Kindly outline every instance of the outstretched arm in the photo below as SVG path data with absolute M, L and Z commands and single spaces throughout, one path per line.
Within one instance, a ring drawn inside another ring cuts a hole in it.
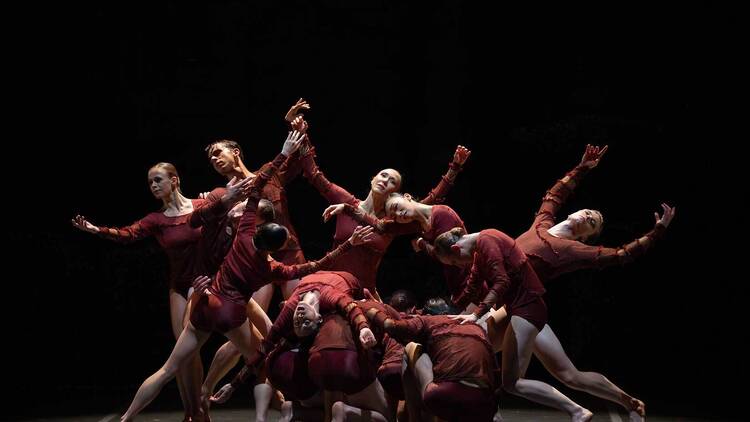
M 454 153 L 453 161 L 449 165 L 449 169 L 438 184 L 421 202 L 430 205 L 443 202 L 447 194 L 452 187 L 458 174 L 463 168 L 471 153 L 471 151 L 462 145 L 458 145 Z
M 101 237 L 122 243 L 130 243 L 143 238 L 153 235 L 156 226 L 151 221 L 148 216 L 128 226 L 119 228 L 112 228 L 95 225 L 91 223 L 84 217 L 80 215 L 76 215 L 71 221 L 72 225 L 78 229 L 89 233 L 96 234 Z
M 535 224 L 543 222 L 550 226 L 554 225 L 554 217 L 565 202 L 575 189 L 583 177 L 590 170 L 596 167 L 608 148 L 608 145 L 601 148 L 597 146 L 587 145 L 583 156 L 580 163 L 572 170 L 559 180 L 548 190 L 536 215 Z
M 666 230 L 674 216 L 676 209 L 662 202 L 663 215 L 655 214 L 655 223 L 654 227 L 651 231 L 627 244 L 617 248 L 593 247 L 588 247 L 596 250 L 596 254 L 594 260 L 594 266 L 599 268 L 612 265 L 629 263 L 648 252 L 660 238 L 662 238 Z

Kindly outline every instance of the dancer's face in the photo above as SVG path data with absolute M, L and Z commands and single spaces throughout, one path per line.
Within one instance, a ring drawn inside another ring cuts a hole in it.
M 237 161 L 239 158 L 239 149 L 231 149 L 220 143 L 215 144 L 209 149 L 208 156 L 212 165 L 217 172 L 223 175 L 229 174 L 237 165 Z
M 416 211 L 415 202 L 409 198 L 394 196 L 393 198 L 389 198 L 386 203 L 386 210 L 387 216 L 399 223 L 408 223 L 416 219 Z
M 148 181 L 149 187 L 153 195 L 158 199 L 170 198 L 169 197 L 176 188 L 177 182 L 177 177 L 170 177 L 164 169 L 153 168 L 148 171 Z
M 312 306 L 304 302 L 300 302 L 295 310 L 293 321 L 293 327 L 295 334 L 299 337 L 306 337 L 316 332 L 321 321 L 321 317 Z
M 603 219 L 601 213 L 595 210 L 583 209 L 573 213 L 568 216 L 567 221 L 573 235 L 574 239 L 585 239 L 600 232 L 602 227 Z
M 387 195 L 398 190 L 401 184 L 401 176 L 399 172 L 393 169 L 382 169 L 371 181 L 371 192 L 382 195 Z

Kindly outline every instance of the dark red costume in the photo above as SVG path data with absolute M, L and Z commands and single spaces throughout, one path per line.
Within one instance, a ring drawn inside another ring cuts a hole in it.
M 119 228 L 99 227 L 99 236 L 122 243 L 130 243 L 150 236 L 154 236 L 167 255 L 169 263 L 169 287 L 186 298 L 196 274 L 196 263 L 198 254 L 197 243 L 201 236 L 201 229 L 192 227 L 187 224 L 190 214 L 174 217 L 167 217 L 161 212 L 153 212 L 136 222 L 128 226 Z M 194 209 L 199 208 L 204 201 L 200 199 L 192 199 Z
M 346 212 L 337 216 L 336 223 L 336 231 L 334 235 L 334 246 L 339 244 L 348 238 L 357 226 L 362 224 L 363 218 L 369 217 L 358 207 L 361 201 L 344 189 L 328 180 L 315 164 L 314 149 L 311 148 L 310 152 L 300 157 L 304 175 L 308 180 L 330 204 L 347 204 Z M 378 266 L 387 248 L 397 233 L 383 232 L 373 233 L 372 239 L 368 244 L 351 248 L 347 253 L 340 255 L 330 268 L 351 273 L 358 278 L 363 288 L 375 289 Z M 432 190 L 423 202 L 430 204 L 440 202 L 453 184 L 445 175 L 436 188 Z M 412 227 L 404 229 L 413 233 L 415 229 Z M 375 217 L 371 217 L 368 221 L 378 222 Z M 453 166 L 452 171 L 457 171 Z
M 397 320 L 379 310 L 372 319 L 373 325 L 381 327 L 394 339 L 403 344 L 413 341 L 422 344 L 433 363 L 433 381 L 424 391 L 423 400 L 428 409 L 438 417 L 448 420 L 491 420 L 496 408 L 494 394 L 496 367 L 493 353 L 485 331 L 480 326 L 473 324 L 461 324 L 447 316 L 418 316 Z M 478 387 L 464 384 L 460 381 L 468 382 Z
M 459 306 L 464 306 L 474 299 L 482 287 L 482 282 L 486 281 L 489 291 L 473 313 L 479 317 L 488 311 L 493 306 L 501 306 L 505 304 L 509 315 L 516 315 L 522 317 L 533 324 L 540 332 L 546 323 L 547 319 L 546 307 L 542 298 L 545 290 L 521 249 L 516 246 L 515 241 L 504 233 L 494 229 L 480 231 L 476 244 L 473 260 L 469 277 L 466 282 L 466 287 L 460 297 L 455 299 Z
M 642 237 L 619 248 L 609 248 L 601 246 L 591 246 L 578 241 L 559 238 L 548 233 L 549 229 L 555 225 L 555 215 L 588 170 L 588 167 L 578 166 L 567 174 L 568 181 L 559 180 L 547 193 L 532 225 L 528 230 L 516 239 L 518 247 L 529 257 L 529 261 L 540 279 L 545 282 L 555 278 L 562 274 L 585 268 L 598 268 L 618 264 L 624 264 L 643 254 L 652 247 L 653 243 L 663 235 L 665 228 L 661 225 L 656 225 L 653 230 Z
M 258 252 L 253 244 L 253 236 L 256 230 L 255 219 L 258 200 L 257 190 L 261 188 L 287 157 L 280 153 L 265 172 L 260 173 L 253 183 L 257 194 L 250 196 L 244 213 L 240 220 L 237 232 L 231 249 L 224 259 L 209 288 L 210 294 L 201 296 L 191 312 L 191 322 L 198 328 L 205 331 L 215 330 L 223 333 L 242 324 L 245 319 L 245 306 L 254 292 L 264 285 L 276 280 L 284 280 L 302 277 L 330 264 L 337 255 L 343 253 L 352 246 L 349 242 L 344 242 L 335 250 L 317 262 L 288 266 L 273 260 L 269 261 L 266 255 Z M 214 201 L 203 212 L 219 215 L 227 212 L 221 201 Z

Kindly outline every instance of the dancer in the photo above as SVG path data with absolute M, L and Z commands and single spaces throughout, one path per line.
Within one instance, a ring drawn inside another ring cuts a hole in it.
M 385 202 L 389 194 L 398 190 L 401 185 L 401 174 L 393 169 L 383 169 L 370 180 L 370 192 L 365 200 L 360 200 L 341 187 L 329 181 L 316 164 L 314 147 L 307 145 L 305 151 L 301 151 L 301 163 L 305 177 L 332 206 L 328 207 L 323 214 L 324 221 L 328 221 L 332 216 L 336 216 L 336 231 L 334 235 L 334 246 L 348 238 L 354 228 L 361 224 L 363 217 L 378 218 L 385 217 Z M 373 235 L 373 240 L 364 247 L 352 248 L 348 253 L 341 256 L 331 267 L 336 270 L 349 272 L 359 279 L 363 287 L 368 289 L 377 299 L 382 300 L 376 288 L 377 269 L 384 254 L 395 234 L 378 232 Z M 469 151 L 459 145 L 447 172 L 438 185 L 422 202 L 430 204 L 440 202 L 444 198 L 469 155 Z
M 191 285 L 196 273 L 196 244 L 201 236 L 201 230 L 188 226 L 187 221 L 191 213 L 203 203 L 203 199 L 189 199 L 181 193 L 181 180 L 174 165 L 161 161 L 148 170 L 148 183 L 152 194 L 162 202 L 162 210 L 153 212 L 129 226 L 118 228 L 113 228 L 94 225 L 81 215 L 77 215 L 71 222 L 78 229 L 121 243 L 129 243 L 153 236 L 165 252 L 169 263 L 169 297 L 170 319 L 174 338 L 178 338 L 183 328 Z M 185 411 L 185 421 L 199 416 L 200 388 L 203 371 L 200 356 L 192 356 L 188 364 L 177 375 L 178 387 Z
M 348 241 L 319 261 L 288 267 L 269 258 L 270 253 L 276 251 L 286 242 L 288 234 L 284 227 L 274 223 L 267 224 L 256 229 L 255 224 L 256 210 L 259 199 L 257 192 L 291 153 L 297 150 L 304 136 L 296 131 L 289 134 L 282 150 L 266 171 L 257 175 L 249 185 L 250 199 L 239 225 L 232 249 L 225 259 L 208 289 L 199 291 L 203 294 L 191 312 L 190 321 L 180 335 L 173 351 L 164 366 L 151 376 L 142 384 L 128 410 L 122 417 L 121 421 L 129 421 L 157 396 L 162 387 L 175 376 L 178 368 L 202 346 L 212 331 L 223 333 L 236 345 L 248 360 L 254 359 L 257 354 L 246 319 L 245 306 L 253 292 L 259 287 L 276 279 L 290 279 L 302 276 L 324 267 L 339 254 L 344 252 L 354 244 L 359 244 L 367 240 L 368 229 L 357 229 Z
M 494 306 L 506 305 L 510 321 L 503 340 L 502 373 L 502 386 L 508 392 L 567 412 L 573 421 L 588 421 L 594 416 L 591 412 L 577 404 L 548 384 L 524 378 L 533 349 L 535 338 L 547 323 L 547 309 L 542 297 L 544 289 L 524 254 L 515 244 L 514 240 L 500 231 L 491 229 L 469 234 L 460 228 L 455 228 L 437 237 L 435 244 L 437 256 L 445 264 L 461 266 L 472 265 L 462 298 L 473 297 L 484 279 L 490 286 L 489 291 L 473 313 L 453 317 L 463 322 L 475 322 Z

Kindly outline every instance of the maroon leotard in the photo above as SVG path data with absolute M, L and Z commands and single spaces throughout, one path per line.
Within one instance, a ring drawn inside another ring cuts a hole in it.
M 342 203 L 348 205 L 346 212 L 336 216 L 336 230 L 334 236 L 334 247 L 349 238 L 356 227 L 362 224 L 363 211 L 359 209 L 360 200 L 341 187 L 329 181 L 316 165 L 314 158 L 314 148 L 309 153 L 301 157 L 301 162 L 304 175 L 308 180 L 330 204 L 338 204 Z M 347 253 L 340 255 L 332 265 L 332 269 L 349 272 L 356 277 L 364 288 L 375 289 L 378 266 L 386 250 L 396 234 L 389 232 L 377 232 L 372 234 L 372 240 L 367 244 L 351 248 Z M 445 175 L 438 186 L 432 190 L 424 202 L 429 203 L 440 202 L 451 187 L 451 183 Z M 414 232 L 418 228 L 411 227 L 404 230 Z
M 153 212 L 129 226 L 118 228 L 113 228 L 100 226 L 98 236 L 123 243 L 128 243 L 151 236 L 154 236 L 167 255 L 169 264 L 169 286 L 185 298 L 196 274 L 197 241 L 201 238 L 201 228 L 191 228 L 187 223 L 190 214 L 174 217 L 167 217 L 161 212 Z M 194 209 L 199 208 L 204 201 L 200 199 L 192 199 Z
M 480 316 L 489 310 L 494 305 L 507 305 L 508 314 L 522 316 L 541 330 L 546 322 L 546 308 L 542 299 L 545 290 L 527 259 L 526 255 L 515 245 L 515 241 L 504 233 L 494 229 L 482 230 L 477 239 L 472 266 L 464 291 L 458 301 L 464 305 L 467 299 L 474 298 L 481 285 L 482 281 L 486 281 L 489 287 L 489 291 L 475 311 L 475 315 Z
M 579 166 L 567 174 L 569 179 L 567 183 L 560 179 L 547 193 L 533 223 L 529 229 L 516 239 L 517 246 L 528 256 L 530 263 L 541 280 L 546 282 L 557 277 L 562 274 L 585 268 L 600 268 L 611 265 L 628 263 L 638 256 L 644 254 L 664 232 L 664 226 L 656 225 L 654 229 L 642 237 L 619 248 L 609 248 L 601 246 L 591 246 L 578 241 L 559 238 L 549 234 L 548 229 L 555 225 L 555 215 L 579 182 L 583 175 L 589 170 L 585 167 Z

